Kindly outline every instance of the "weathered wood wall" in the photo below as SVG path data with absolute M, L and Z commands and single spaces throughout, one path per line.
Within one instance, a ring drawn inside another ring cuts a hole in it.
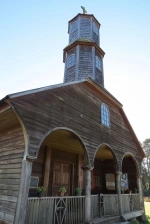
M 105 143 L 109 144 L 113 149 L 119 163 L 121 169 L 122 158 L 125 153 L 129 152 L 133 154 L 137 160 L 139 167 L 142 159 L 142 155 L 140 151 L 128 126 L 121 114 L 120 109 L 115 106 L 110 100 L 103 97 L 96 91 L 88 86 L 86 81 L 82 83 L 69 85 L 28 95 L 21 96 L 10 100 L 12 104 L 18 112 L 26 128 L 29 138 L 29 147 L 30 149 L 29 154 L 35 157 L 38 152 L 39 145 L 45 134 L 49 131 L 59 127 L 66 127 L 76 132 L 82 139 L 87 148 L 91 164 L 93 163 L 93 156 L 100 144 Z M 102 102 L 108 105 L 110 112 L 110 129 L 101 125 L 100 114 L 100 106 Z
M 7 125 L 5 128 L 5 132 L 0 132 L 0 220 L 3 220 L 7 222 L 5 223 L 11 224 L 14 222 L 14 218 L 16 210 L 17 201 L 18 197 L 20 182 L 21 171 L 23 156 L 25 148 L 24 138 L 23 133 L 21 126 L 18 126 L 7 129 Z

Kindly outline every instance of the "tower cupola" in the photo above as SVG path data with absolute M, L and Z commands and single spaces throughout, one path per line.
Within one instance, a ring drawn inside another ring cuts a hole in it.
M 100 47 L 100 39 L 99 34 L 100 24 L 92 14 L 78 14 L 78 15 L 73 18 L 73 19 L 69 21 L 68 26 L 69 40 L 69 44 L 64 50 L 63 60 L 65 64 L 64 81 L 64 82 L 68 82 L 81 80 L 90 77 L 96 82 L 100 85 L 104 87 L 103 63 L 104 52 Z

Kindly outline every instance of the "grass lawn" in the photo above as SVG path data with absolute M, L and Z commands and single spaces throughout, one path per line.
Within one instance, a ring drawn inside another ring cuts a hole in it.
M 148 218 L 148 221 L 144 222 L 140 222 L 136 220 L 131 221 L 131 224 L 150 224 L 150 202 L 145 202 L 145 211 Z
M 150 224 L 150 202 L 145 202 L 145 211 L 148 218 L 148 221 L 146 222 L 141 222 L 141 224 L 144 223 L 142 224 L 146 223 L 144 224 Z
M 145 202 L 145 210 L 146 214 L 150 219 L 150 202 Z

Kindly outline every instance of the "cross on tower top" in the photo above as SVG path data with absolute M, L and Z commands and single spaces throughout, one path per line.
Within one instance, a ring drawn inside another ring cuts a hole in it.
M 81 6 L 82 10 L 83 10 L 83 14 L 86 14 L 87 12 L 85 8 L 86 7 Z

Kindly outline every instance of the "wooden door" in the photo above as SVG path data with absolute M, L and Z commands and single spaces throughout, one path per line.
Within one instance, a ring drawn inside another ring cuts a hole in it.
M 58 195 L 58 190 L 60 186 L 64 186 L 66 188 L 66 192 L 65 195 L 67 196 L 71 195 L 71 177 L 72 169 L 71 164 L 68 164 L 59 162 L 55 162 L 54 164 L 53 175 L 52 192 L 52 196 L 58 196 L 59 194 Z

